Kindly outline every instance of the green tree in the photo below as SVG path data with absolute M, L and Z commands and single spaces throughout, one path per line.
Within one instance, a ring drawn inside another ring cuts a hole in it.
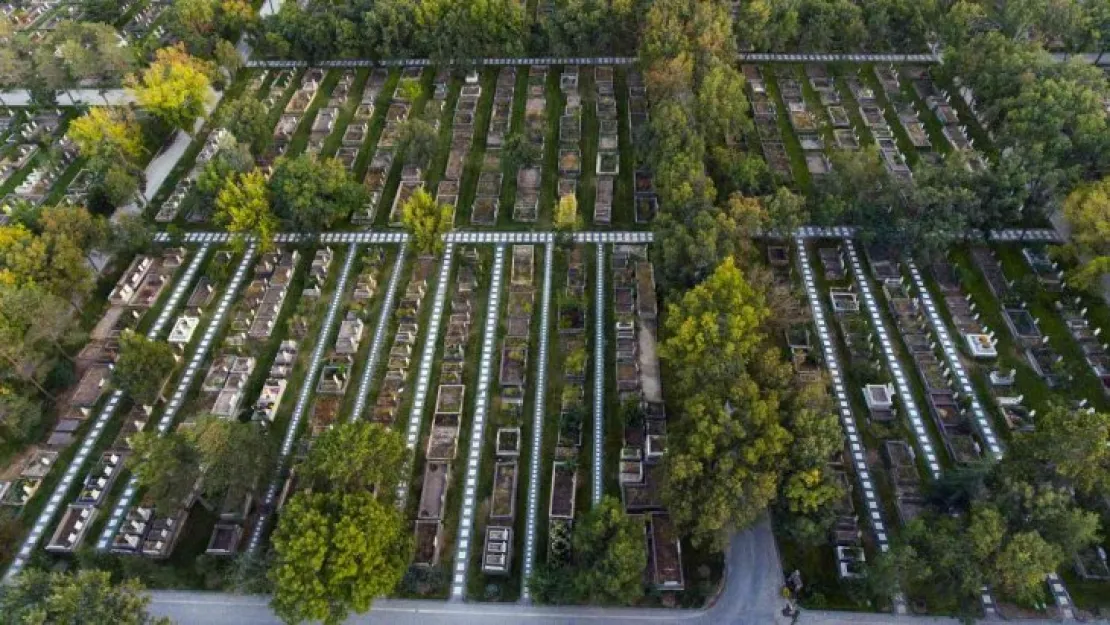
M 273 210 L 278 217 L 289 222 L 293 230 L 304 232 L 316 232 L 324 230 L 362 207 L 366 200 L 366 191 L 362 185 L 352 180 L 343 165 L 334 159 L 317 160 L 308 154 L 295 157 L 279 159 L 269 182 Z
M 575 525 L 572 540 L 576 574 L 574 579 L 580 596 L 593 603 L 633 604 L 644 595 L 643 572 L 648 564 L 642 522 L 627 515 L 620 500 L 614 497 L 604 497 L 598 504 L 591 507 Z
M 392 493 L 395 485 L 400 481 L 403 469 L 408 456 L 408 451 L 399 432 L 365 421 L 355 421 L 336 425 L 316 438 L 309 455 L 300 470 L 305 479 L 321 488 L 341 492 L 359 492 L 374 489 L 384 497 Z
M 501 153 L 503 162 L 507 164 L 509 172 L 520 168 L 530 167 L 541 163 L 543 156 L 541 148 L 529 140 L 523 132 L 516 131 L 509 134 L 505 139 Z
M 283 510 L 272 540 L 277 559 L 270 573 L 275 586 L 271 605 L 279 617 L 288 624 L 319 620 L 328 625 L 341 623 L 352 610 L 360 613 L 368 611 L 374 599 L 392 592 L 400 581 L 411 557 L 411 531 L 398 509 L 390 503 L 383 503 L 367 492 L 302 492 L 294 495 Z
M 242 423 L 236 420 L 224 419 L 209 415 L 199 419 L 189 435 L 197 449 L 201 464 L 204 468 L 204 486 L 207 493 L 243 492 L 254 487 L 265 469 L 270 466 L 270 446 L 261 427 L 253 422 Z
M 753 126 L 748 113 L 749 108 L 744 89 L 745 83 L 743 76 L 728 62 L 714 62 L 709 65 L 697 87 L 697 117 L 702 126 L 702 131 L 707 143 L 710 147 L 738 142 L 742 139 L 744 134 L 750 132 Z
M 272 248 L 274 235 L 278 228 L 278 221 L 271 209 L 265 177 L 258 169 L 226 180 L 216 198 L 216 210 L 214 218 L 217 223 L 225 226 L 241 243 L 244 236 L 248 235 L 254 237 L 261 251 L 266 252 Z
M 41 403 L 33 399 L 3 387 L 0 391 L 0 444 L 7 445 L 17 445 L 27 442 L 31 438 L 43 421 L 43 413 Z
M 210 99 L 210 77 L 213 69 L 208 62 L 189 55 L 182 45 L 159 49 L 149 66 L 138 76 L 129 76 L 127 86 L 133 93 L 140 106 L 173 127 L 191 133 L 196 120 L 205 114 L 206 105 Z
M 94 570 L 81 570 L 74 573 L 48 572 L 37 569 L 30 569 L 20 573 L 0 597 L 0 611 L 6 623 L 117 623 L 121 625 L 170 625 L 170 619 L 154 619 L 147 611 L 150 601 L 141 584 L 136 579 L 113 585 L 109 572 Z
M 224 104 L 220 107 L 217 119 L 219 125 L 225 128 L 238 140 L 251 146 L 252 150 L 257 150 L 271 134 L 272 129 L 266 105 L 261 101 L 253 97 L 242 96 Z
M 429 122 L 418 118 L 414 118 L 404 121 L 400 127 L 398 141 L 406 163 L 414 164 L 425 168 L 438 149 L 438 132 Z
M 438 204 L 425 189 L 419 189 L 402 205 L 402 222 L 410 234 L 415 248 L 419 252 L 425 254 L 439 254 L 444 247 L 443 236 L 451 230 L 454 220 L 454 208 L 445 204 Z
M 193 490 L 201 476 L 201 457 L 195 445 L 188 436 L 180 432 L 171 432 L 161 435 L 156 431 L 144 431 L 133 435 L 132 446 L 135 460 L 133 466 L 134 473 L 145 492 L 145 497 L 152 502 L 156 510 L 167 513 L 178 508 Z
M 791 191 L 788 187 L 781 186 L 776 189 L 774 194 L 766 197 L 763 202 L 767 212 L 768 224 L 770 228 L 789 238 L 796 230 L 807 223 L 810 217 L 805 198 Z
M 1052 468 L 1054 472 L 1069 481 L 1081 494 L 1107 493 L 1110 488 L 1110 449 L 1103 443 L 1110 438 L 1110 414 L 1083 410 L 1072 410 L 1060 404 L 1055 404 L 1037 415 L 1037 427 L 1035 431 L 1019 438 L 1019 444 L 1030 457 Z
M 113 383 L 138 403 L 145 405 L 152 405 L 160 398 L 161 392 L 176 364 L 176 358 L 172 347 L 163 341 L 153 340 L 129 330 L 125 330 L 119 337 L 120 354 L 112 373 Z
M 991 579 L 1004 594 L 1024 603 L 1029 604 L 1042 600 L 1044 579 L 1046 575 L 1056 570 L 1063 560 L 1063 554 L 1058 548 L 1048 543 L 1037 532 L 1023 532 L 1013 536 L 1008 543 L 998 554 Z

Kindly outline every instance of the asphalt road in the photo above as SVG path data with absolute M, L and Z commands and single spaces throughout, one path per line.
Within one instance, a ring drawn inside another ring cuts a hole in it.
M 791 621 L 781 616 L 782 601 L 778 594 L 782 573 L 769 522 L 765 521 L 737 536 L 729 548 L 725 588 L 713 605 L 704 610 L 632 609 L 578 607 L 541 607 L 517 604 L 494 604 L 432 601 L 379 600 L 369 613 L 352 617 L 348 622 L 354 624 L 439 625 L 505 625 L 523 623 L 538 625 L 560 625 L 572 623 L 656 623 L 762 625 L 785 625 Z M 159 616 L 166 616 L 183 625 L 259 625 L 279 622 L 269 609 L 267 597 L 198 592 L 158 591 L 152 593 L 151 612 Z

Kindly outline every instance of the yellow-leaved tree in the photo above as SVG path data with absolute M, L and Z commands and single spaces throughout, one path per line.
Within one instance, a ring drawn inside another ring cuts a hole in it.
M 195 121 L 205 113 L 205 107 L 211 96 L 210 85 L 214 69 L 211 63 L 189 55 L 182 44 L 156 50 L 153 62 L 139 75 L 130 75 L 125 83 L 140 105 L 171 126 L 188 132 L 192 131 Z
M 217 194 L 215 218 L 218 223 L 227 227 L 228 231 L 235 234 L 241 245 L 244 236 L 249 235 L 255 237 L 260 250 L 264 252 L 271 249 L 274 235 L 278 227 L 278 221 L 272 211 L 265 177 L 258 169 L 249 172 L 238 174 L 228 179 Z
M 143 152 L 140 129 L 132 114 L 126 109 L 110 107 L 93 107 L 80 117 L 71 122 L 66 134 L 77 146 L 82 156 L 90 160 L 104 162 L 112 160 L 136 161 Z
M 1077 252 L 1083 259 L 1079 266 L 1068 274 L 1068 281 L 1074 287 L 1085 290 L 1094 290 L 1100 286 L 1101 277 L 1110 270 L 1110 177 L 1079 187 L 1070 193 L 1064 203 L 1064 214 L 1072 229 L 1072 240 Z
M 410 234 L 415 248 L 419 253 L 430 254 L 438 254 L 443 248 L 443 236 L 453 227 L 454 210 L 451 206 L 444 204 L 438 204 L 427 191 L 419 188 L 403 206 L 402 222 Z

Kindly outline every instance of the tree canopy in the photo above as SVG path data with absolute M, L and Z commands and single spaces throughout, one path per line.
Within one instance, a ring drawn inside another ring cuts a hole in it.
M 318 436 L 314 442 L 308 457 L 301 466 L 302 475 L 320 488 L 345 492 L 357 492 L 373 489 L 386 496 L 393 491 L 393 487 L 400 481 L 404 464 L 409 453 L 400 434 L 395 431 L 370 422 L 355 421 L 338 424 Z
M 304 232 L 316 232 L 324 230 L 362 207 L 366 200 L 366 191 L 362 185 L 352 180 L 343 165 L 335 159 L 319 159 L 307 154 L 295 157 L 278 159 L 269 182 L 272 209 L 278 217 L 287 221 L 294 230 Z
M 411 235 L 414 246 L 418 252 L 426 254 L 437 254 L 443 250 L 443 236 L 451 230 L 454 222 L 454 208 L 446 204 L 438 204 L 426 190 L 419 189 L 402 205 L 402 223 Z
M 171 126 L 191 133 L 195 121 L 205 114 L 206 106 L 210 99 L 211 76 L 213 68 L 208 62 L 189 55 L 182 45 L 159 49 L 149 66 L 137 76 L 133 75 L 128 78 L 127 85 L 132 91 L 140 105 Z
M 29 569 L 14 578 L 13 583 L 0 594 L 0 614 L 4 614 L 4 622 L 17 623 L 117 623 L 121 625 L 168 625 L 172 622 L 168 618 L 154 619 L 147 610 L 151 599 L 144 593 L 143 587 L 136 579 L 113 585 L 109 572 L 94 570 L 80 570 L 75 573 L 49 572 L 37 569 Z
M 172 347 L 164 341 L 153 340 L 129 330 L 125 330 L 119 337 L 120 354 L 112 373 L 113 383 L 139 404 L 152 405 L 159 399 L 162 390 L 176 365 L 176 358 Z

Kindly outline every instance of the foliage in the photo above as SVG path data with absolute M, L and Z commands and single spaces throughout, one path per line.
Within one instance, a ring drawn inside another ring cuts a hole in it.
M 270 207 L 269 196 L 264 175 L 257 170 L 227 178 L 216 199 L 216 210 L 214 218 L 217 223 L 226 226 L 228 231 L 238 237 L 249 235 L 254 238 L 263 253 L 272 248 L 274 236 L 279 224 Z
M 28 441 L 43 421 L 43 413 L 41 403 L 7 388 L 0 388 L 0 444 L 20 444 Z
M 112 373 L 112 380 L 115 385 L 126 393 L 137 403 L 145 405 L 153 405 L 160 396 L 161 391 L 176 365 L 176 358 L 172 347 L 163 341 L 153 340 L 130 330 L 126 330 L 119 336 L 120 354 Z
M 143 150 L 139 127 L 128 109 L 101 107 L 93 107 L 80 117 L 72 121 L 68 127 L 67 136 L 76 143 L 81 155 L 99 165 L 94 165 L 95 169 L 100 169 L 112 160 L 137 161 Z
M 217 118 L 218 125 L 228 130 L 235 138 L 257 150 L 270 135 L 272 130 L 267 108 L 264 102 L 256 98 L 247 96 L 242 96 L 220 106 Z
M 399 432 L 369 422 L 355 421 L 336 425 L 319 436 L 314 442 L 308 457 L 301 466 L 301 474 L 311 483 L 315 483 L 318 488 L 340 492 L 358 492 L 374 489 L 385 498 L 400 480 L 409 453 Z
M 169 618 L 156 619 L 150 616 L 147 610 L 150 600 L 139 581 L 133 580 L 114 585 L 108 572 L 96 570 L 81 570 L 75 573 L 49 572 L 37 569 L 28 569 L 19 575 L 0 597 L 0 614 L 4 614 L 4 623 L 117 623 L 121 625 L 169 625 Z
M 398 142 L 400 151 L 404 154 L 405 162 L 425 167 L 429 164 L 438 147 L 438 132 L 429 122 L 418 118 L 413 118 L 402 122 L 399 132 Z
M 159 49 L 149 66 L 138 76 L 129 76 L 126 83 L 141 106 L 171 126 L 191 133 L 195 121 L 204 115 L 206 105 L 210 98 L 210 78 L 213 67 L 207 62 L 189 55 L 181 45 Z
M 390 593 L 400 581 L 407 566 L 412 550 L 410 529 L 395 506 L 380 501 L 367 492 L 302 492 L 293 496 L 283 510 L 272 540 L 277 559 L 270 573 L 275 585 L 271 606 L 280 618 L 287 623 L 319 620 L 327 624 L 341 623 L 351 611 L 366 612 L 375 598 Z
M 295 157 L 279 159 L 269 182 L 273 210 L 278 217 L 288 222 L 292 229 L 301 232 L 315 232 L 323 230 L 346 218 L 366 202 L 366 192 L 362 185 L 352 180 L 343 165 L 335 159 L 318 160 L 306 154 Z
M 149 430 L 134 434 L 132 441 L 132 448 L 135 460 L 132 470 L 145 491 L 144 497 L 153 503 L 156 510 L 166 513 L 177 509 L 194 489 L 201 474 L 199 452 L 188 436 L 180 432 L 168 432 L 163 435 Z
M 579 221 L 577 199 L 574 194 L 568 194 L 561 197 L 556 207 L 553 223 L 556 229 L 562 231 L 571 231 L 579 228 Z
M 454 220 L 454 210 L 450 205 L 437 203 L 425 189 L 419 189 L 402 205 L 402 222 L 411 235 L 414 246 L 417 251 L 424 254 L 439 254 L 444 247 L 443 236 L 451 230 Z
M 556 0 L 553 4 L 551 15 L 539 23 L 547 45 L 553 55 L 566 56 L 598 54 L 633 48 L 635 30 L 635 3 L 630 0 L 616 0 L 611 2 L 603 0 Z
M 524 133 L 519 131 L 511 133 L 505 138 L 501 153 L 502 160 L 507 166 L 509 171 L 538 165 L 542 161 L 543 155 L 541 148 L 530 140 Z
M 209 493 L 242 492 L 255 486 L 263 473 L 270 465 L 271 450 L 263 429 L 257 423 L 251 422 L 242 423 L 232 419 L 224 419 L 210 415 L 201 418 L 189 433 L 190 441 L 196 446 L 201 465 L 204 469 L 204 488 Z

